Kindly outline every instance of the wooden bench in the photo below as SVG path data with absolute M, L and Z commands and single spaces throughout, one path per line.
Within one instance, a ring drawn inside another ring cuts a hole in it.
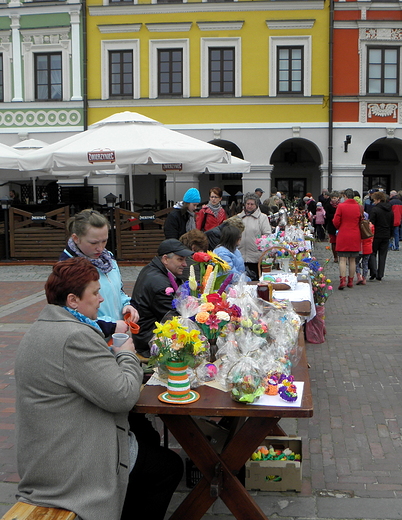
M 63 509 L 42 507 L 32 505 L 22 502 L 17 502 L 0 520 L 73 520 L 77 518 L 75 513 Z

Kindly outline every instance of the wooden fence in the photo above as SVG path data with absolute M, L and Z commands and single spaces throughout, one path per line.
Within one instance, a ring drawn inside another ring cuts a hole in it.
M 10 256 L 13 258 L 57 260 L 61 253 L 65 247 L 68 237 L 66 227 L 66 223 L 69 217 L 69 205 L 49 212 L 37 212 L 33 213 L 12 207 L 9 212 L 10 238 Z
M 165 239 L 163 229 L 166 216 L 171 212 L 173 208 L 168 208 L 155 212 L 151 211 L 133 212 L 116 207 L 115 216 L 117 260 L 129 260 L 148 263 L 156 254 L 157 250 L 160 243 Z
M 65 206 L 49 212 L 30 212 L 12 207 L 9 212 L 10 240 L 10 257 L 18 259 L 30 259 L 57 260 L 65 247 L 69 237 L 66 228 L 66 223 L 69 217 L 69 207 Z M 167 208 L 156 212 L 150 211 L 133 212 L 115 207 L 114 217 L 115 225 L 116 256 L 117 260 L 135 261 L 141 263 L 148 263 L 156 254 L 158 246 L 164 239 L 163 227 L 167 215 L 171 212 L 173 208 Z

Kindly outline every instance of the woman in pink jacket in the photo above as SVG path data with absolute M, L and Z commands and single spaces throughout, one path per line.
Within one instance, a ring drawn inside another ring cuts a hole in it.
M 354 198 L 354 194 L 353 190 L 348 188 L 344 191 L 346 199 L 343 203 L 339 204 L 333 219 L 333 224 L 338 231 L 336 241 L 336 249 L 339 260 L 340 286 L 337 288 L 342 291 L 346 286 L 352 288 L 353 286 L 353 280 L 356 270 L 356 257 L 358 257 L 361 245 L 360 227 L 359 224 L 361 218 L 362 208 Z M 349 265 L 348 281 L 346 283 L 347 269 L 347 265 Z

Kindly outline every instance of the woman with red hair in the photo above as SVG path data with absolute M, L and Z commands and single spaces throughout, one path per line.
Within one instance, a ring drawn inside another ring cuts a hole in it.
M 226 220 L 227 216 L 225 211 L 221 205 L 223 191 L 218 187 L 214 187 L 209 190 L 209 200 L 208 204 L 202 206 L 201 210 L 198 212 L 196 222 L 196 228 L 202 231 L 206 231 L 216 227 L 223 223 Z
M 111 351 L 96 320 L 99 307 L 103 299 L 100 293 L 99 273 L 95 266 L 85 258 L 75 257 L 56 264 L 44 287 L 48 303 L 19 345 L 15 362 L 17 432 L 17 457 L 20 479 L 17 495 L 18 499 L 31 504 L 66 509 L 74 512 L 82 520 L 122 520 L 146 517 L 152 502 L 152 518 L 163 520 L 171 497 L 182 475 L 182 461 L 178 455 L 158 445 L 151 450 L 129 431 L 128 414 L 138 400 L 143 378 L 143 374 L 131 337 L 120 347 L 113 346 Z

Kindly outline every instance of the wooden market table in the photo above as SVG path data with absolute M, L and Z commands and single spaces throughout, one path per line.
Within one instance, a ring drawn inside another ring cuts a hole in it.
M 304 388 L 301 407 L 278 407 L 240 404 L 232 400 L 230 394 L 204 385 L 197 388 L 201 398 L 194 403 L 182 405 L 168 404 L 159 401 L 158 396 L 165 388 L 160 386 L 145 386 L 132 413 L 149 413 L 158 415 L 203 475 L 201 479 L 171 516 L 171 520 L 196 520 L 201 518 L 218 497 L 222 499 L 235 517 L 239 519 L 256 520 L 267 520 L 266 516 L 236 477 L 237 473 L 267 436 L 282 436 L 287 435 L 278 423 L 281 418 L 289 417 L 294 418 L 310 417 L 314 414 L 305 348 L 298 364 L 292 371 L 296 381 L 304 381 Z M 217 453 L 196 423 L 195 416 L 218 417 L 229 417 L 243 419 L 243 424 L 229 440 L 222 453 Z

